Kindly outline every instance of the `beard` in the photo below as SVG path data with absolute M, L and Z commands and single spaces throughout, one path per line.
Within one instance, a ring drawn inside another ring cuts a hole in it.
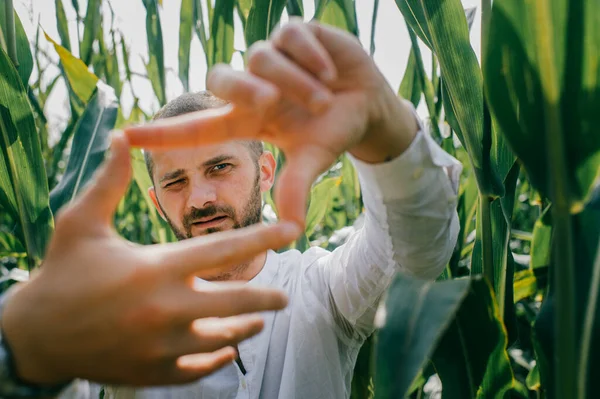
M 229 217 L 233 222 L 233 228 L 236 229 L 245 227 L 259 223 L 262 219 L 262 200 L 259 182 L 259 175 L 257 174 L 253 188 L 248 200 L 239 214 L 231 205 L 210 205 L 203 208 L 192 208 L 185 214 L 182 220 L 182 229 L 176 226 L 166 213 L 159 202 L 159 205 L 166 220 L 178 240 L 185 240 L 193 237 L 192 229 L 196 220 L 217 215 Z M 220 227 L 206 228 L 206 234 L 209 234 L 221 231 Z
M 193 237 L 192 228 L 195 221 L 201 218 L 210 217 L 216 215 L 223 215 L 229 217 L 234 223 L 232 228 L 235 229 L 246 227 L 261 222 L 262 218 L 262 199 L 259 182 L 260 175 L 257 169 L 257 176 L 248 200 L 239 215 L 233 207 L 229 205 L 212 205 L 202 208 L 193 208 L 185 214 L 182 220 L 183 229 L 178 228 L 167 215 L 159 202 L 158 204 L 167 222 L 178 240 L 185 240 Z M 232 267 L 230 270 L 209 276 L 202 276 L 206 281 L 227 281 L 239 277 L 248 267 L 250 263 L 243 263 Z M 220 227 L 206 228 L 206 234 L 209 234 L 221 231 Z

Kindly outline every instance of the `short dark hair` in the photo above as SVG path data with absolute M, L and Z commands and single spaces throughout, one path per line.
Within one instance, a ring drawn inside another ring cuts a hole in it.
M 164 119 L 202 110 L 225 106 L 227 102 L 215 96 L 209 91 L 202 91 L 194 93 L 186 93 L 181 95 L 164 106 L 154 115 L 153 120 Z M 263 144 L 260 140 L 247 140 L 246 143 L 254 159 L 257 160 L 264 151 Z M 144 151 L 144 156 L 147 169 L 151 179 L 153 181 L 154 162 L 149 151 Z

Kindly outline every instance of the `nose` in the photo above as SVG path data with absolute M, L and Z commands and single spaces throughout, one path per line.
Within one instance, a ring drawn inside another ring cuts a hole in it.
M 197 182 L 191 187 L 191 191 L 188 200 L 188 209 L 193 207 L 199 209 L 203 208 L 213 202 L 217 201 L 216 188 L 211 184 L 204 181 L 202 182 Z

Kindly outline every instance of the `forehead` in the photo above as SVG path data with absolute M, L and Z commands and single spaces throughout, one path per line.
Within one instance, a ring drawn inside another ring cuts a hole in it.
M 222 155 L 229 155 L 241 161 L 247 161 L 251 160 L 249 150 L 243 142 L 235 141 L 226 143 L 162 151 L 152 151 L 151 154 L 154 167 L 154 172 L 156 176 L 174 169 L 183 169 L 196 168 L 205 162 Z

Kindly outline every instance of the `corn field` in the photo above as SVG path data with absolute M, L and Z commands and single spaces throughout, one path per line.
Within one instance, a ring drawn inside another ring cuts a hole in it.
M 481 61 L 477 58 L 468 33 L 475 14 L 458 0 L 396 0 L 413 47 L 397 94 L 416 105 L 424 103 L 428 112 L 428 128 L 438 144 L 464 164 L 458 202 L 461 230 L 454 253 L 443 274 L 434 283 L 397 275 L 378 314 L 379 329 L 362 347 L 352 382 L 352 398 L 600 398 L 600 343 L 600 28 L 600 1 L 590 0 L 481 0 Z M 149 120 L 134 95 L 133 109 L 125 116 L 120 105 L 124 85 L 131 85 L 130 54 L 122 33 L 102 23 L 112 15 L 101 12 L 103 0 L 54 0 L 59 37 L 49 37 L 39 26 L 35 35 L 28 38 L 10 0 L 0 0 L 0 262 L 2 290 L 42 263 L 56 212 L 76 196 L 103 160 L 112 129 Z M 246 46 L 267 38 L 284 14 L 322 21 L 358 35 L 355 0 L 315 0 L 315 15 L 304 15 L 303 0 L 181 0 L 179 43 L 164 43 L 160 12 L 172 2 L 156 0 L 129 0 L 143 2 L 145 17 L 148 48 L 144 73 L 160 106 L 167 102 L 164 46 L 179 46 L 179 79 L 187 91 L 191 69 L 190 44 L 195 35 L 201 43 L 207 66 L 231 62 L 234 50 L 234 20 L 240 19 Z M 343 243 L 360 219 L 362 204 L 357 176 L 347 157 L 341 157 L 312 187 L 304 236 L 292 245 L 301 250 L 316 245 L 331 249 Z M 140 150 L 132 150 L 134 179 L 113 220 L 119 234 L 139 244 L 163 243 L 176 239 L 166 223 L 159 217 L 146 192 L 151 183 Z M 69 122 L 55 143 L 51 143 L 45 102 L 60 80 L 68 86 Z M 45 76 L 50 58 L 40 43 L 50 43 L 59 60 L 56 76 Z M 277 210 L 269 194 L 264 197 L 264 220 L 276 220 Z M 77 42 L 69 31 L 65 9 L 77 14 Z M 280 166 L 286 161 L 278 149 L 266 143 Z M 421 51 L 431 51 L 432 66 L 426 69 Z M 373 27 L 376 23 L 378 0 L 373 0 Z

